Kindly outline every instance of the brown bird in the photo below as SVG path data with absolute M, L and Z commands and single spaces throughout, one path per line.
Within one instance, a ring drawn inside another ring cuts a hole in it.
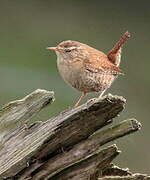
M 107 54 L 105 54 L 102 52 L 85 44 L 75 41 L 70 40 L 64 41 L 60 43 L 55 47 L 49 47 L 46 49 L 55 51 L 57 56 L 57 63 L 58 69 L 60 73 L 64 80 L 77 90 L 82 92 L 82 94 L 79 99 L 75 105 L 76 106 L 78 106 L 81 101 L 86 94 L 88 93 L 95 92 L 99 92 L 101 97 L 105 91 L 111 86 L 112 82 L 116 79 L 118 75 L 123 74 L 119 67 L 120 62 L 121 58 L 121 49 L 123 45 L 130 37 L 130 36 L 129 32 L 125 32 L 117 43 L 111 51 Z

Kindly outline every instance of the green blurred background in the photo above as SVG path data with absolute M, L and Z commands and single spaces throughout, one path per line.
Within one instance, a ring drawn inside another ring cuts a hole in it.
M 73 105 L 77 99 L 80 93 L 69 87 L 61 78 L 58 73 L 56 65 L 56 57 L 54 53 L 46 50 L 46 46 L 54 46 L 63 40 L 71 39 L 83 42 L 103 51 L 108 52 L 118 40 L 121 34 L 127 30 L 131 33 L 132 37 L 126 44 L 123 50 L 121 66 L 126 75 L 117 79 L 111 88 L 107 92 L 123 96 L 127 99 L 127 103 L 126 108 L 119 118 L 116 119 L 116 122 L 133 117 L 137 118 L 143 125 L 141 131 L 120 140 L 115 141 L 123 152 L 117 159 L 116 163 L 122 167 L 129 167 L 133 172 L 150 173 L 150 109 L 149 105 L 150 75 L 150 53 L 149 49 L 150 29 L 150 1 L 138 1 L 133 0 L 119 1 L 81 0 L 65 0 L 59 1 L 49 0 L 0 0 L 0 85 L 0 104 L 1 106 L 9 101 L 21 98 L 38 88 L 43 88 L 47 90 L 55 90 L 56 101 L 52 105 L 48 107 L 35 118 L 37 120 L 45 120 L 55 115 L 69 106 Z

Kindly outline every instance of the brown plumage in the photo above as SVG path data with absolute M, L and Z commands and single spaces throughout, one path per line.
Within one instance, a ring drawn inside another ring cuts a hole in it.
M 114 80 L 118 75 L 122 74 L 122 72 L 119 67 L 121 56 L 121 49 L 126 40 L 129 39 L 130 35 L 127 31 L 121 38 L 112 50 L 107 54 L 105 54 L 102 52 L 85 44 L 76 41 L 72 41 L 70 40 L 61 42 L 58 46 L 54 47 L 50 47 L 47 49 L 56 51 L 57 57 L 57 65 L 60 73 L 65 81 L 71 85 L 71 86 L 80 91 L 84 93 L 82 95 L 76 104 L 75 106 L 77 106 L 80 102 L 83 97 L 88 93 L 93 92 L 99 92 L 101 96 L 111 85 Z

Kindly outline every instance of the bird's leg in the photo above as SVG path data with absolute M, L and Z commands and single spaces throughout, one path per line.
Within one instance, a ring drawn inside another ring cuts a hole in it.
M 98 98 L 101 98 L 104 93 L 106 90 L 103 90 L 100 94 Z
M 89 100 L 88 99 L 87 105 L 89 105 L 94 102 L 97 98 L 93 98 Z M 106 89 L 102 91 L 99 96 L 98 99 L 100 99 L 106 90 Z
M 76 104 L 75 103 L 74 107 L 77 107 L 80 103 L 82 99 L 87 95 L 85 94 L 87 93 L 83 92 Z

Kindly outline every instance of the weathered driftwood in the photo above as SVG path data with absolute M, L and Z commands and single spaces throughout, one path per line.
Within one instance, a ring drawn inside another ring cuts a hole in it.
M 107 176 L 100 178 L 97 179 L 100 180 L 149 180 L 150 178 L 150 177 L 147 177 L 147 175 L 137 174 L 133 174 L 130 176 Z
M 2 108 L 0 112 L 0 179 L 8 178 L 11 179 L 31 179 L 35 180 L 58 179 L 62 180 L 73 179 L 97 179 L 113 177 L 115 178 L 124 176 L 127 178 L 135 179 L 136 176 L 128 173 L 119 175 L 114 173 L 114 165 L 112 168 L 111 161 L 120 153 L 115 145 L 110 146 L 104 149 L 101 146 L 113 140 L 140 129 L 140 123 L 134 119 L 130 119 L 108 128 L 104 130 L 101 128 L 112 122 L 113 118 L 117 116 L 123 110 L 125 103 L 125 99 L 121 97 L 109 95 L 100 99 L 96 99 L 93 101 L 89 101 L 79 107 L 67 110 L 61 113 L 56 117 L 41 123 L 37 123 L 27 128 L 32 116 L 34 115 L 47 105 L 53 102 L 55 93 L 40 89 L 35 91 L 21 100 L 11 102 Z M 143 179 L 149 177 L 142 175 L 140 175 Z M 119 172 L 123 172 L 122 168 Z
M 130 172 L 128 168 L 122 169 L 124 168 L 120 168 L 116 166 L 113 164 L 111 164 L 110 167 L 109 167 L 104 170 L 102 176 L 104 176 L 97 179 L 100 180 L 110 180 L 108 179 L 113 180 L 150 180 L 150 176 L 148 176 L 145 174 L 140 174 L 138 173 L 134 174 Z

